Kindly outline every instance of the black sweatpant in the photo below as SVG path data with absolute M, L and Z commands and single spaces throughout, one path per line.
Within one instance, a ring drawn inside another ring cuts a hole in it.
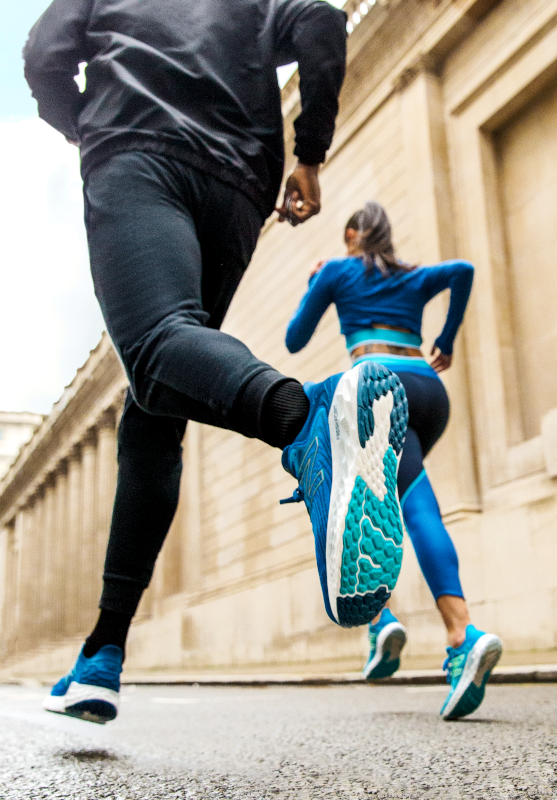
M 259 414 L 267 392 L 288 379 L 255 357 L 242 342 L 218 331 L 256 245 L 263 219 L 257 208 L 243 193 L 209 175 L 167 157 L 138 152 L 116 154 L 86 175 L 84 188 L 86 225 L 94 286 L 109 333 L 125 367 L 130 386 L 118 434 L 119 475 L 106 560 L 101 608 L 132 615 L 148 582 L 177 507 L 181 469 L 181 443 L 188 419 L 260 437 Z

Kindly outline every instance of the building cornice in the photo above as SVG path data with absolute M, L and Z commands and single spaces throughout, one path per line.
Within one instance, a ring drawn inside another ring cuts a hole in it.
M 107 424 L 107 419 L 115 419 L 128 382 L 109 338 L 105 333 L 86 361 L 31 439 L 22 449 L 18 457 L 0 484 L 0 525 L 8 524 L 48 478 L 50 474 L 56 472 L 62 464 L 89 434 L 91 430 Z

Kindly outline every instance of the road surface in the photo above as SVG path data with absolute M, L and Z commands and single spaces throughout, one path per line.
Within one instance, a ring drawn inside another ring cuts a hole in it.
M 351 686 L 242 688 L 234 687 L 125 687 L 119 719 L 103 727 L 43 712 L 39 705 L 46 689 L 0 686 L 0 800 L 104 800 L 210 800 L 322 799 L 356 800 L 360 798 L 420 800 L 426 798 L 493 800 L 500 798 L 557 798 L 557 684 L 492 686 L 482 708 L 466 721 L 444 722 L 437 715 L 446 689 L 438 686 L 406 687 Z

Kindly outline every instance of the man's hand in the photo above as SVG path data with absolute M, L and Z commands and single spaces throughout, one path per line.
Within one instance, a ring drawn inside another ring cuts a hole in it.
M 320 189 L 318 175 L 319 165 L 310 166 L 299 162 L 287 179 L 282 207 L 276 209 L 279 215 L 279 222 L 289 221 L 291 225 L 295 226 L 306 221 L 320 212 Z
M 435 371 L 437 374 L 447 369 L 451 366 L 452 360 L 452 354 L 445 354 L 440 351 L 438 347 L 434 344 L 431 351 L 431 355 L 434 357 L 430 365 Z

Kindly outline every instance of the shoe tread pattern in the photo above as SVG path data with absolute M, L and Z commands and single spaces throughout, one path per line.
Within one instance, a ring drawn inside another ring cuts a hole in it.
M 405 393 L 398 377 L 379 364 L 369 360 L 360 371 L 358 402 L 358 429 L 360 444 L 363 448 L 376 429 L 372 403 L 391 392 L 393 396 L 393 405 L 390 415 L 389 445 L 381 462 L 371 464 L 367 482 L 360 475 L 356 479 L 345 521 L 341 570 L 340 595 L 337 599 L 338 618 L 341 625 L 349 627 L 368 623 L 381 611 L 395 586 L 401 569 L 402 557 L 403 527 L 396 489 L 398 462 L 397 455 L 401 452 L 407 427 L 408 413 Z M 379 483 L 386 485 L 387 490 L 383 501 L 377 496 Z

